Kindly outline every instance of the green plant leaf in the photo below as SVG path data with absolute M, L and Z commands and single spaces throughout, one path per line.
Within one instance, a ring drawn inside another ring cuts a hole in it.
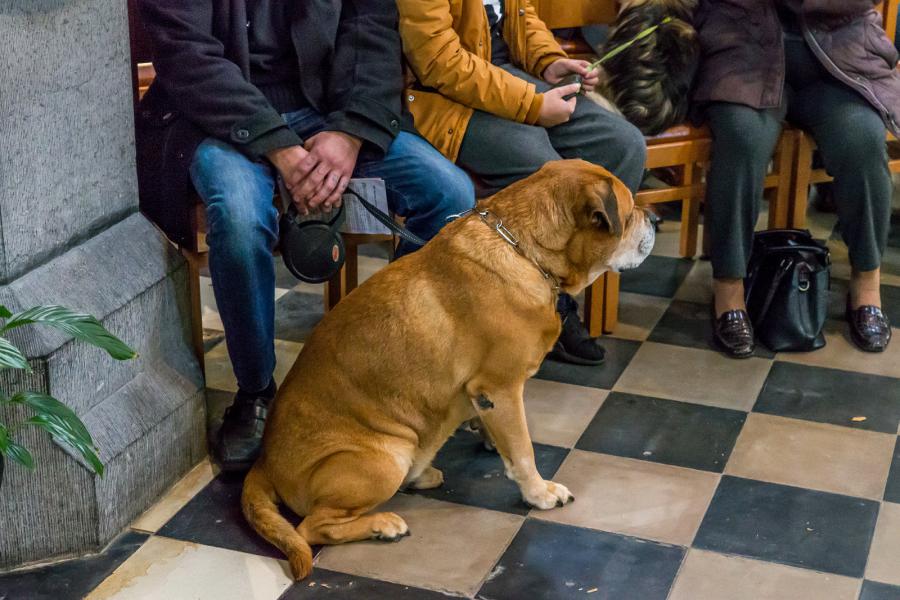
M 74 434 L 78 436 L 80 440 L 92 446 L 94 441 L 81 420 L 70 408 L 51 396 L 36 392 L 26 391 L 17 393 L 9 401 L 13 403 L 24 404 L 39 414 L 51 414 L 59 417 Z
M 31 368 L 26 358 L 19 349 L 10 342 L 4 338 L 0 338 L 0 369 L 7 368 L 22 369 L 31 373 Z
M 34 469 L 34 461 L 32 456 L 28 450 L 22 446 L 9 439 L 8 434 L 8 430 L 0 423 L 0 452 L 11 460 L 17 462 L 30 469 Z
M 91 467 L 93 471 L 102 477 L 104 472 L 104 467 L 97 454 L 97 450 L 92 443 L 87 443 L 71 429 L 67 423 L 55 415 L 51 414 L 38 414 L 25 421 L 24 424 L 35 426 L 45 430 L 59 441 L 69 446 L 79 453 Z
M 76 312 L 64 307 L 56 305 L 34 307 L 11 316 L 0 333 L 28 324 L 39 323 L 52 326 L 69 334 L 78 339 L 96 346 L 106 351 L 114 358 L 118 360 L 127 360 L 135 357 L 137 353 L 103 327 L 97 319 L 90 315 Z
M 4 318 L 4 319 L 8 318 L 12 316 L 12 314 L 6 306 L 0 305 L 0 318 Z

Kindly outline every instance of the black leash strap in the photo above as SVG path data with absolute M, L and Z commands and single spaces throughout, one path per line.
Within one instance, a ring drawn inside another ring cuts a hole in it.
M 364 198 L 358 193 L 349 187 L 345 189 L 345 193 L 349 193 L 357 198 L 365 209 L 382 224 L 402 238 L 402 239 L 418 246 L 424 246 L 426 242 L 417 236 L 395 222 L 391 216 L 383 212 Z

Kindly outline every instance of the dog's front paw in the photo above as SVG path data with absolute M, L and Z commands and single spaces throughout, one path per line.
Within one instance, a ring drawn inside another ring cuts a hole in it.
M 523 498 L 526 504 L 539 509 L 546 510 L 557 507 L 561 507 L 570 502 L 574 501 L 574 497 L 568 489 L 564 485 L 548 481 L 541 481 L 534 488 L 523 493 Z

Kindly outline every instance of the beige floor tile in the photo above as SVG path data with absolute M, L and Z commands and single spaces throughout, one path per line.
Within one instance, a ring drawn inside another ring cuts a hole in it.
M 234 392 L 237 391 L 237 385 L 227 351 L 226 343 L 221 343 L 205 354 L 206 382 L 208 388 Z M 294 363 L 304 344 L 276 339 L 275 344 L 276 359 L 277 361 L 274 376 L 276 383 L 280 385 Z
M 546 511 L 532 510 L 531 517 L 680 545 L 689 545 L 694 537 L 719 481 L 719 474 L 578 450 L 572 450 L 553 479 L 568 487 L 577 500 L 561 508 Z
M 862 582 L 851 578 L 733 556 L 727 556 L 691 548 L 688 553 L 668 600 L 855 600 Z
M 666 221 L 661 224 L 660 230 L 657 234 L 655 244 L 652 253 L 654 255 L 672 257 L 677 258 L 681 258 L 680 240 L 681 222 L 675 221 Z M 702 240 L 703 232 L 703 228 L 701 224 L 698 228 L 698 240 Z M 698 253 L 700 251 L 698 242 Z
M 675 294 L 674 299 L 688 302 L 692 302 L 700 304 L 709 304 L 712 299 L 712 269 L 710 261 L 703 261 L 697 260 L 694 265 Z
M 665 312 L 670 303 L 669 299 L 646 295 L 622 292 L 619 297 L 618 316 L 618 324 L 613 333 L 614 337 L 642 341 L 646 340 L 659 320 Z
M 750 413 L 724 471 L 729 474 L 747 478 L 848 495 L 879 500 L 883 495 L 896 441 L 895 435 L 851 429 L 839 426 L 761 414 Z
M 771 367 L 772 361 L 756 357 L 740 360 L 731 359 L 713 351 L 647 342 L 639 349 L 615 385 L 614 390 L 648 396 L 749 411 L 755 402 Z
M 866 571 L 866 578 L 872 580 L 895 585 L 900 585 L 900 504 L 884 502 L 881 507 Z
M 607 396 L 609 391 L 543 380 L 533 379 L 525 383 L 525 406 L 527 422 L 532 441 L 545 444 L 569 448 L 574 446 Z
M 374 274 L 388 265 L 388 261 L 385 259 L 366 256 L 359 256 L 358 263 L 358 280 L 360 284 L 367 280 Z
M 134 529 L 154 533 L 164 525 L 217 475 L 219 467 L 211 463 L 208 457 L 197 465 L 167 491 L 163 495 L 155 504 L 146 511 L 130 526 Z
M 467 595 L 475 594 L 520 527 L 524 518 L 513 515 L 434 500 L 418 496 L 409 496 L 400 494 L 383 506 L 383 510 L 393 511 L 402 516 L 409 526 L 412 535 L 394 543 L 370 541 L 326 547 L 317 558 L 317 566 L 345 573 L 375 578 L 401 584 Z
M 816 351 L 805 353 L 778 353 L 777 360 L 815 366 L 819 366 L 856 372 L 900 378 L 900 344 L 892 344 L 882 353 L 870 353 L 859 350 L 849 338 L 848 324 L 843 321 L 827 321 L 825 328 L 826 346 Z M 900 339 L 900 329 L 895 327 L 893 331 L 895 339 Z
M 269 600 L 279 597 L 292 583 L 287 563 L 270 558 L 165 538 L 153 537 L 121 565 L 97 588 L 88 596 L 88 600 L 150 600 L 173 599 L 210 600 Z

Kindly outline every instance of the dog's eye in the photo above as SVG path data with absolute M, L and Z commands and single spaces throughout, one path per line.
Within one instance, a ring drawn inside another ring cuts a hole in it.
M 599 211 L 593 211 L 591 219 L 593 225 L 599 228 L 604 228 L 608 230 L 611 230 L 610 224 L 606 216 L 603 212 Z

